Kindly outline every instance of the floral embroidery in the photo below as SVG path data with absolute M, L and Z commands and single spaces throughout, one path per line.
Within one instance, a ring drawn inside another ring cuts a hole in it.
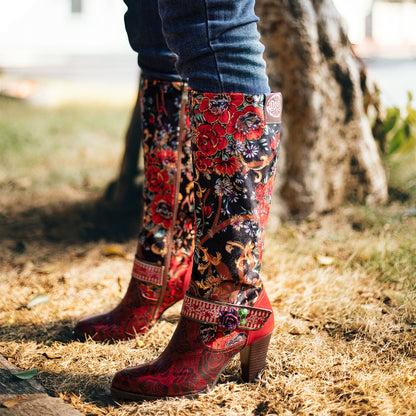
M 143 145 L 145 160 L 145 181 L 143 189 L 144 210 L 143 227 L 140 231 L 137 248 L 137 258 L 156 266 L 164 265 L 166 253 L 166 236 L 170 229 L 173 233 L 173 244 L 170 261 L 168 265 L 168 278 L 165 294 L 157 311 L 156 309 L 162 288 L 159 284 L 146 282 L 135 276 L 131 280 L 125 295 L 117 307 L 106 313 L 97 315 L 81 320 L 75 329 L 75 333 L 81 338 L 86 334 L 96 340 L 118 340 L 132 338 L 137 333 L 146 332 L 169 306 L 182 299 L 192 270 L 194 231 L 194 217 L 193 206 L 194 202 L 193 181 L 189 127 L 189 117 L 187 117 L 187 133 L 182 144 L 181 173 L 181 182 L 178 190 L 175 185 L 178 156 L 178 126 L 183 84 L 155 80 L 142 76 L 140 88 L 142 96 L 142 105 L 144 140 Z M 176 223 L 172 224 L 173 216 L 175 191 L 179 192 L 178 198 L 179 204 Z
M 211 298 L 222 284 L 234 282 L 230 292 L 233 303 L 252 305 L 262 291 L 262 285 L 259 275 L 264 235 L 271 199 L 277 160 L 280 124 L 265 124 L 264 109 L 264 96 L 260 95 L 198 93 L 190 91 L 192 146 L 195 174 L 196 217 L 197 225 L 195 260 L 191 289 L 196 296 Z
M 229 309 L 224 311 L 219 312 L 219 324 L 220 328 L 223 328 L 228 331 L 232 331 L 236 329 L 239 325 L 241 321 L 241 319 L 236 309 L 232 308 Z
M 170 263 L 168 286 L 165 302 L 169 303 L 175 299 L 183 297 L 183 277 L 192 265 L 194 242 L 194 205 L 193 176 L 190 133 L 188 116 L 185 140 L 182 144 L 181 173 L 181 182 L 178 190 L 175 189 L 175 184 L 178 155 L 179 122 L 182 93 L 182 84 L 151 79 L 143 76 L 141 80 L 143 129 L 143 150 L 145 161 L 145 177 L 143 193 L 144 206 L 143 221 L 143 227 L 139 235 L 137 254 L 139 258 L 148 262 L 162 266 L 167 252 L 166 241 L 168 231 L 173 228 L 174 234 L 172 256 Z M 179 203 L 176 223 L 172 225 L 174 206 L 174 196 L 176 191 L 180 192 L 178 198 Z M 156 298 L 160 287 L 151 288 Z

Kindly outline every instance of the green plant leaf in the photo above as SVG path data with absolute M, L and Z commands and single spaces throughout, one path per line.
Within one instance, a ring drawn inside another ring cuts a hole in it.
M 403 129 L 399 129 L 395 134 L 391 140 L 389 148 L 388 155 L 391 155 L 399 149 L 403 143 L 405 136 L 404 130 Z
M 33 369 L 17 373 L 13 373 L 13 376 L 20 379 L 25 380 L 31 379 L 37 374 L 38 370 L 39 369 L 35 368 Z
M 396 125 L 400 117 L 400 110 L 396 107 L 392 107 L 394 108 L 388 108 L 387 111 L 385 120 L 383 124 L 383 129 L 384 133 L 387 133 L 391 131 Z
M 49 301 L 49 297 L 45 294 L 42 293 L 35 295 L 28 303 L 26 306 L 29 310 L 30 309 L 38 305 L 43 303 L 47 303 Z
M 416 110 L 409 106 L 408 104 L 407 109 L 407 114 L 408 112 L 407 118 L 411 124 L 416 125 Z
M 408 139 L 411 135 L 411 124 L 408 119 L 405 119 L 404 123 L 403 124 L 403 130 L 405 138 Z

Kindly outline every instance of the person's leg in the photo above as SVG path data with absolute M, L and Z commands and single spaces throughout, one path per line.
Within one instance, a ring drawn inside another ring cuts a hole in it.
M 253 380 L 264 367 L 268 345 L 274 325 L 273 312 L 260 277 L 261 262 L 266 225 L 269 212 L 278 152 L 281 109 L 281 94 L 269 93 L 253 10 L 254 2 L 246 0 L 198 0 L 194 2 L 159 0 L 164 32 L 168 44 L 179 56 L 177 67 L 183 77 L 188 77 L 192 89 L 189 100 L 192 138 L 192 153 L 194 169 L 196 230 L 195 250 L 191 282 L 185 298 L 178 326 L 167 348 L 157 360 L 149 364 L 123 370 L 115 375 L 112 385 L 113 396 L 123 399 L 139 399 L 189 395 L 205 392 L 216 383 L 221 372 L 231 357 L 240 352 L 243 380 Z M 203 52 L 196 50 L 188 57 L 192 39 L 205 37 L 205 41 L 196 40 Z M 191 39 L 180 41 L 182 33 Z
M 126 293 L 116 308 L 108 312 L 95 315 L 80 320 L 74 330 L 77 337 L 81 339 L 86 336 L 98 341 L 128 339 L 145 332 L 157 321 L 165 310 L 184 297 L 191 276 L 194 245 L 194 204 L 193 181 L 189 128 L 186 126 L 187 112 L 187 101 L 182 99 L 187 97 L 187 87 L 185 83 L 156 80 L 142 75 L 140 87 L 142 94 L 143 146 L 145 173 L 143 188 L 143 221 L 138 241 L 131 279 Z
M 77 337 L 81 339 L 87 336 L 99 341 L 127 339 L 148 330 L 168 307 L 182 299 L 190 279 L 194 246 L 193 182 L 187 100 L 187 84 L 182 81 L 175 68 L 176 56 L 167 48 L 161 29 L 161 24 L 156 0 L 144 1 L 126 1 L 129 7 L 125 19 L 130 41 L 133 47 L 138 53 L 138 61 L 141 68 L 140 96 L 143 128 L 143 147 L 145 178 L 143 189 L 144 214 L 130 283 L 126 293 L 117 307 L 111 311 L 84 318 L 76 326 L 74 330 Z
M 265 71 L 265 62 L 262 56 L 264 48 L 260 41 L 256 23 L 258 19 L 254 12 L 254 6 L 255 0 L 159 0 L 159 11 L 162 21 L 162 28 L 167 45 L 178 57 L 176 67 L 180 75 L 187 79 L 191 88 L 198 91 L 211 92 L 236 92 L 250 94 L 262 94 L 270 92 L 268 81 Z
M 123 0 L 128 8 L 124 16 L 126 30 L 130 44 L 133 50 L 138 53 L 138 64 L 142 74 L 155 79 L 170 81 L 180 81 L 182 80 L 175 67 L 177 56 L 169 48 L 166 43 L 162 30 L 162 25 L 158 9 L 158 0 Z

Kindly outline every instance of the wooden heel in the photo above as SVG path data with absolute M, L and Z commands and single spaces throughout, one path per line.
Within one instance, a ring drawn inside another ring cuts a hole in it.
M 272 334 L 270 334 L 254 342 L 243 349 L 240 353 L 240 358 L 242 375 L 242 379 L 247 382 L 254 380 L 258 375 L 265 367 L 266 361 L 267 352 L 271 337 Z

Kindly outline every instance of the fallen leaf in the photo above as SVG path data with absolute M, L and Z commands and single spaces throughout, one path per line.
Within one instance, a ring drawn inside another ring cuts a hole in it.
M 120 293 L 123 291 L 122 281 L 120 276 L 117 277 L 118 288 Z
M 4 327 L 13 325 L 15 322 L 14 316 L 10 316 L 8 320 L 3 324 L 1 325 Z
M 7 408 L 11 408 L 15 406 L 21 402 L 21 401 L 25 399 L 24 397 L 20 396 L 17 397 L 11 400 L 6 401 L 1 403 L 2 405 L 3 406 Z
M 30 309 L 38 305 L 43 303 L 47 303 L 49 301 L 49 297 L 45 294 L 42 293 L 35 295 L 28 303 L 26 307 L 29 309 Z
M 101 250 L 101 253 L 105 256 L 117 256 L 125 258 L 127 257 L 127 254 L 121 250 L 116 246 L 112 245 L 108 245 Z
M 321 265 L 331 265 L 333 262 L 334 264 L 335 259 L 332 257 L 325 256 L 316 254 L 317 255 L 314 255 L 315 260 Z
M 36 272 L 40 274 L 51 274 L 58 271 L 59 270 L 58 267 L 50 265 L 51 266 L 47 266 L 36 268 L 35 271 Z
M 51 352 L 44 352 L 43 355 L 44 356 L 49 359 L 57 359 L 62 358 L 62 356 L 58 354 Z
M 37 373 L 39 369 L 35 368 L 30 370 L 20 372 L 18 373 L 12 373 L 14 377 L 24 380 L 32 379 Z
M 137 347 L 142 348 L 145 344 L 143 340 L 141 340 L 136 334 L 136 343 Z
M 406 384 L 414 384 L 416 381 L 416 377 L 412 375 L 407 374 L 405 377 L 405 380 Z

